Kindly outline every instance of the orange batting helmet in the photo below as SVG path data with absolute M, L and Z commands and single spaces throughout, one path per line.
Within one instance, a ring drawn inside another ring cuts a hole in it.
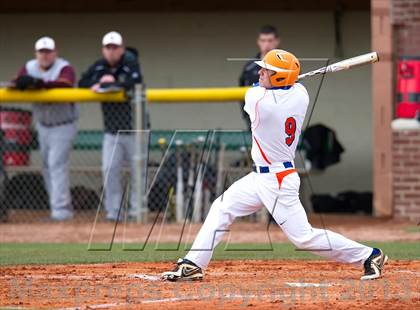
M 297 80 L 300 72 L 300 64 L 298 59 L 291 53 L 283 50 L 277 49 L 273 49 L 266 54 L 263 59 L 259 61 L 255 61 L 256 64 L 263 68 L 271 70 L 276 72 L 270 78 L 272 86 L 282 87 L 280 86 L 290 86 L 294 84 Z

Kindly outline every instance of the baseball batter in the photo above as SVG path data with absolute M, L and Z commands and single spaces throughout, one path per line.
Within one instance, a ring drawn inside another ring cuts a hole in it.
M 252 158 L 254 162 L 254 171 L 237 181 L 213 202 L 207 217 L 190 250 L 184 259 L 179 259 L 175 270 L 162 273 L 162 278 L 169 281 L 186 280 L 199 280 L 203 278 L 203 270 L 208 266 L 214 249 L 235 218 L 252 214 L 264 207 L 266 207 L 288 238 L 296 247 L 336 261 L 364 266 L 364 274 L 362 280 L 374 279 L 380 277 L 387 257 L 380 249 L 372 248 L 348 239 L 341 235 L 328 230 L 313 228 L 308 221 L 305 211 L 299 199 L 300 180 L 293 161 L 309 101 L 309 96 L 304 86 L 297 82 L 301 64 L 294 55 L 286 51 L 275 49 L 266 54 L 263 60 L 255 62 L 261 67 L 259 71 L 259 85 L 248 90 L 245 96 L 245 104 L 244 109 L 250 117 L 252 133 Z

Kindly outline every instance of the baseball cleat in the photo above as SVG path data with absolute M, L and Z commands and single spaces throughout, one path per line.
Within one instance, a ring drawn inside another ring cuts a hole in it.
M 384 254 L 381 249 L 375 248 L 374 249 L 372 253 L 364 263 L 364 274 L 361 278 L 361 280 L 370 280 L 375 279 L 381 277 L 383 268 L 386 263 L 388 259 L 387 255 Z
M 203 272 L 201 268 L 197 266 L 192 262 L 188 260 L 180 258 L 177 262 L 177 264 L 174 270 L 167 272 L 163 272 L 161 276 L 163 280 L 172 281 L 184 281 L 203 280 Z

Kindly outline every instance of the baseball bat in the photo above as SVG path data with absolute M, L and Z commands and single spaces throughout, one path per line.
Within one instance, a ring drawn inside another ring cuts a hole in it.
M 330 72 L 336 72 L 349 69 L 354 67 L 379 61 L 378 53 L 374 52 L 369 53 L 358 56 L 343 60 L 333 64 L 299 75 L 297 79 L 301 79 L 313 76 Z

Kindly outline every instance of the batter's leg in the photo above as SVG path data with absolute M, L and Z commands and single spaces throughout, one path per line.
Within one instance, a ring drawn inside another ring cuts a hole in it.
M 364 245 L 349 239 L 337 233 L 324 229 L 313 228 L 308 221 L 305 211 L 299 199 L 299 187 L 300 181 L 297 173 L 293 173 L 285 177 L 281 183 L 281 188 L 276 191 L 269 190 L 263 186 L 259 187 L 259 194 L 271 214 L 288 238 L 298 249 L 312 252 L 316 254 L 336 261 L 360 265 L 372 254 L 373 248 Z
M 218 244 L 222 237 L 236 217 L 249 215 L 257 211 L 263 207 L 262 203 L 256 193 L 254 185 L 254 173 L 251 173 L 236 182 L 218 198 L 213 203 L 204 223 L 199 232 L 190 250 L 184 259 L 180 259 L 177 263 L 177 268 L 171 271 L 162 273 L 162 278 L 169 281 L 190 280 L 198 280 L 203 278 L 203 274 L 202 270 L 207 267 L 213 254 L 214 249 Z
M 313 228 L 308 221 L 303 207 L 300 203 L 291 208 L 287 213 L 287 218 L 280 221 L 280 226 L 288 238 L 298 249 L 313 252 L 313 253 L 336 261 L 360 265 L 371 255 L 373 248 L 364 245 L 349 239 L 339 234 L 326 229 Z M 274 218 L 278 217 L 275 211 Z M 279 208 L 280 213 L 282 208 Z
M 194 243 L 185 258 L 194 263 L 198 266 L 203 269 L 207 267 L 213 254 L 213 250 L 217 246 L 224 234 L 229 228 L 236 217 L 246 216 L 258 211 L 263 207 L 262 203 L 257 195 L 253 185 L 254 173 L 251 173 L 231 185 L 221 196 L 214 201 L 204 223 L 195 239 Z

